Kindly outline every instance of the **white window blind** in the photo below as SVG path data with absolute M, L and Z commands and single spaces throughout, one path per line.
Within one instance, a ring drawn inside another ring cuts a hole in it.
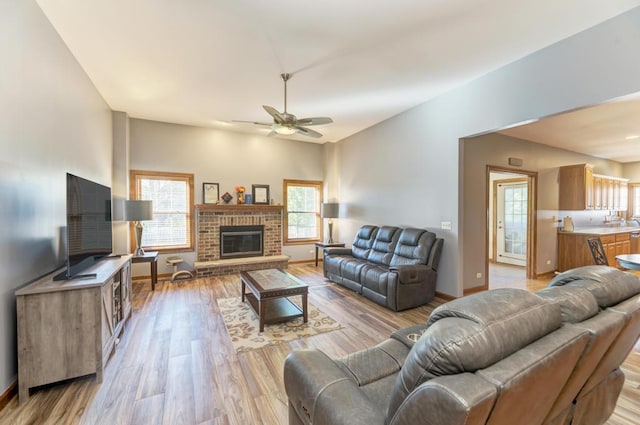
M 143 200 L 152 200 L 153 220 L 143 222 L 144 227 L 142 245 L 145 249 L 160 250 L 170 250 L 193 249 L 192 237 L 193 175 L 189 174 L 138 172 L 132 171 L 132 181 L 135 185 L 135 198 Z

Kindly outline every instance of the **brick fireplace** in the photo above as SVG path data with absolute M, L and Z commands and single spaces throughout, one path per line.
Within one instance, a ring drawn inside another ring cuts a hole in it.
M 197 233 L 196 248 L 197 262 L 202 263 L 216 262 L 221 259 L 220 254 L 220 226 L 263 226 L 263 256 L 267 258 L 273 256 L 282 256 L 282 241 L 283 207 L 271 205 L 225 205 L 201 204 L 196 206 L 196 225 Z M 198 275 L 212 275 L 207 264 L 202 264 L 203 274 L 198 271 Z M 240 267 L 241 259 L 236 259 L 234 267 Z M 252 263 L 252 259 L 247 258 L 247 263 Z M 213 275 L 219 274 L 213 271 Z

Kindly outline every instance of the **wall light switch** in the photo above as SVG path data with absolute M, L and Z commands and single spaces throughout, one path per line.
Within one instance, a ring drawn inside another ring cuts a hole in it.
M 451 221 L 442 221 L 441 224 L 441 229 L 446 230 L 450 230 L 452 229 L 452 225 Z

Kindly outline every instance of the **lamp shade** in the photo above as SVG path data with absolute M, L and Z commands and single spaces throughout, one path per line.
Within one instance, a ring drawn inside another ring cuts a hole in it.
M 136 221 L 151 220 L 153 219 L 152 208 L 152 200 L 129 200 L 125 202 L 125 221 Z
M 339 203 L 323 203 L 322 205 L 321 212 L 321 216 L 324 218 L 339 218 Z

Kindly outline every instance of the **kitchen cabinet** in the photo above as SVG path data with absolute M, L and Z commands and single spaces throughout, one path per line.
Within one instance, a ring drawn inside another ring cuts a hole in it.
M 560 232 L 558 235 L 558 271 L 562 272 L 574 268 L 594 264 L 593 258 L 590 251 L 587 243 L 587 239 L 599 237 L 602 243 L 609 266 L 617 267 L 617 263 L 615 259 L 616 255 L 631 253 L 631 232 L 627 230 L 616 233 L 611 233 L 611 230 L 607 230 L 607 234 L 602 234 L 596 230 L 586 230 L 575 232 Z
M 598 210 L 602 209 L 603 191 L 603 180 L 601 176 L 593 175 L 593 191 L 594 205 L 594 209 Z
M 628 206 L 628 180 L 622 178 L 593 174 L 593 166 L 589 164 L 577 164 L 573 165 L 560 167 L 559 172 L 559 211 L 574 210 L 593 210 L 626 211 Z
M 594 209 L 594 188 L 593 167 L 588 164 L 578 164 L 576 165 L 564 166 L 559 168 L 559 208 L 561 211 L 568 210 L 590 210 Z

